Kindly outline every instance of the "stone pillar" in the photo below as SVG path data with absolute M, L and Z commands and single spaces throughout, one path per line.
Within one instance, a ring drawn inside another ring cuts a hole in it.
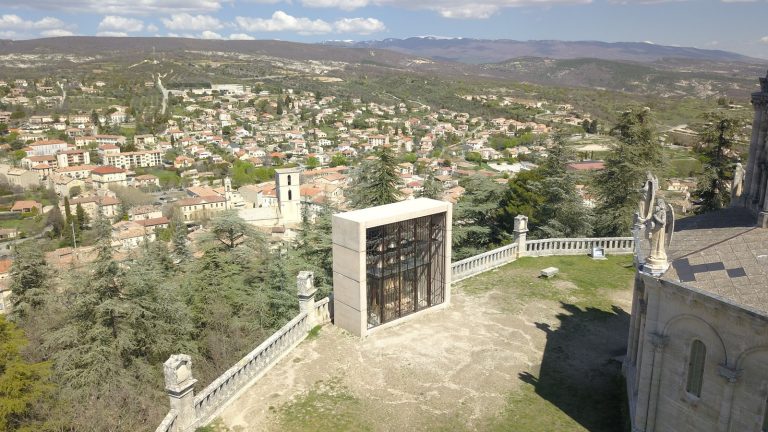
M 310 271 L 300 271 L 297 277 L 297 291 L 299 302 L 300 313 L 308 312 L 308 321 L 310 329 L 316 325 L 317 319 L 315 311 L 315 294 L 317 290 L 314 285 L 314 274 Z
M 745 174 L 745 190 L 743 191 L 742 198 L 744 205 L 749 208 L 754 206 L 753 201 L 757 194 L 758 182 L 760 177 L 759 170 L 758 158 L 760 151 L 760 144 L 758 141 L 759 133 L 763 120 L 765 108 L 754 96 L 752 101 L 755 113 L 753 120 L 749 152 Z
M 646 425 L 646 432 L 652 432 L 656 430 L 656 419 L 659 395 L 661 384 L 661 374 L 663 363 L 663 351 L 669 340 L 668 336 L 652 333 L 650 339 L 650 341 L 653 346 L 653 366 L 650 389 L 648 407 L 648 415 Z
M 630 326 L 628 338 L 628 345 L 625 363 L 633 367 L 636 365 L 636 359 L 639 340 L 639 332 L 642 315 L 645 313 L 644 284 L 643 280 L 639 273 L 635 271 L 632 308 L 630 319 Z
M 641 274 L 647 302 L 641 302 L 638 306 L 646 312 L 641 314 L 637 361 L 635 372 L 635 390 L 636 394 L 633 426 L 643 431 L 652 431 L 655 420 L 656 398 L 653 393 L 658 389 L 654 380 L 659 378 L 656 374 L 660 374 L 661 368 L 660 361 L 662 353 L 660 349 L 665 341 L 660 336 L 662 332 L 659 328 L 658 318 L 660 306 L 661 288 L 660 281 L 647 275 Z
M 525 256 L 526 252 L 526 244 L 527 232 L 529 231 L 527 227 L 528 221 L 528 217 L 523 215 L 517 215 L 514 220 L 514 240 L 517 244 L 517 258 Z
M 173 354 L 164 364 L 164 375 L 166 391 L 169 397 L 171 410 L 176 411 L 177 415 L 173 430 L 175 432 L 183 432 L 195 426 L 197 421 L 194 403 L 194 384 L 198 381 L 192 377 L 191 359 L 189 355 L 181 354 Z
M 730 422 L 735 386 L 743 371 L 726 365 L 719 365 L 719 375 L 726 380 L 726 385 L 724 389 L 718 420 L 718 432 L 728 432 L 730 426 Z
M 748 164 L 752 169 L 750 181 L 750 193 L 744 199 L 746 200 L 745 205 L 755 211 L 761 213 L 758 224 L 760 227 L 766 218 L 764 209 L 760 208 L 766 191 L 766 177 L 764 172 L 765 168 L 764 164 L 766 151 L 765 147 L 766 143 L 766 129 L 768 129 L 768 123 L 766 106 L 762 96 L 755 99 L 753 94 L 753 103 L 755 103 L 756 117 L 756 121 L 754 122 L 757 126 L 753 131 L 752 141 L 751 141 Z

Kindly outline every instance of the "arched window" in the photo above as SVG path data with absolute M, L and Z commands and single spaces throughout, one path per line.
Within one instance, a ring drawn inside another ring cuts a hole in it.
M 686 387 L 686 391 L 690 394 L 700 398 L 701 395 L 705 360 L 706 356 L 706 348 L 703 342 L 699 340 L 695 340 L 691 346 L 688 368 L 688 374 Z
M 291 175 L 288 175 L 287 178 L 287 185 L 289 185 L 290 186 L 292 182 Z
M 289 201 L 292 200 L 292 192 L 290 189 L 288 192 L 288 199 Z

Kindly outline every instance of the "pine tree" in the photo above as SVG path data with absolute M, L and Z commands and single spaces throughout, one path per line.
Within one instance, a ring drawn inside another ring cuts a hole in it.
M 209 235 L 203 240 L 206 240 L 215 247 L 222 247 L 228 250 L 232 250 L 241 244 L 245 244 L 255 250 L 263 247 L 266 241 L 263 235 L 259 232 L 250 224 L 243 220 L 236 211 L 229 210 L 217 214 L 211 221 L 209 229 Z
M 463 181 L 462 185 L 465 189 L 465 193 L 454 208 L 453 241 L 453 260 L 459 260 L 485 251 L 502 241 L 503 233 L 498 218 L 498 208 L 504 192 L 504 187 L 484 176 L 472 176 Z
M 657 173 L 663 170 L 664 160 L 661 146 L 656 134 L 651 113 L 648 109 L 639 110 L 635 109 L 623 113 L 618 124 L 612 129 L 612 133 L 619 140 L 606 159 L 605 168 L 596 175 L 593 185 L 593 189 L 598 199 L 596 210 L 595 229 L 596 235 L 603 236 L 629 235 L 632 223 L 632 216 L 637 207 L 638 193 L 648 171 Z
M 567 169 L 567 164 L 574 159 L 574 153 L 567 144 L 564 135 L 558 130 L 553 136 L 553 144 L 545 161 L 540 169 L 541 175 L 533 187 L 540 198 L 540 202 L 532 210 L 535 214 L 534 223 L 529 218 L 529 224 L 532 229 L 534 237 L 549 238 L 578 237 L 585 237 L 592 234 L 592 215 L 590 209 L 585 206 L 581 197 L 576 190 L 575 178 Z
M 50 372 L 50 364 L 46 362 L 32 364 L 25 361 L 21 355 L 21 350 L 27 345 L 27 341 L 22 331 L 6 320 L 0 314 L 0 430 L 10 432 L 15 431 L 21 427 L 30 413 L 33 405 L 52 391 L 52 387 L 48 379 Z
M 397 187 L 400 179 L 397 173 L 397 159 L 393 149 L 389 146 L 380 146 L 376 152 L 374 158 L 361 164 L 356 171 L 352 182 L 353 186 L 349 191 L 349 197 L 350 205 L 354 208 L 364 208 L 393 203 L 400 200 L 401 194 Z
M 143 253 L 126 273 L 125 298 L 131 306 L 125 317 L 131 332 L 131 355 L 151 363 L 160 363 L 175 351 L 182 350 L 186 353 L 194 353 L 195 347 L 188 342 L 192 340 L 193 327 L 187 309 L 182 300 L 175 274 L 176 270 L 165 243 L 160 242 L 144 242 Z
M 499 223 L 505 232 L 512 233 L 514 228 L 514 218 L 519 215 L 526 215 L 529 219 L 529 227 L 534 228 L 538 226 L 543 222 L 540 219 L 540 210 L 545 200 L 545 198 L 542 193 L 541 183 L 544 179 L 542 170 L 522 171 L 508 182 L 508 186 L 504 191 L 499 204 Z
M 42 249 L 32 241 L 17 244 L 14 250 L 14 260 L 10 272 L 11 280 L 10 287 L 12 294 L 11 300 L 13 305 L 12 317 L 22 319 L 29 317 L 32 312 L 42 306 L 48 291 L 49 273 Z
M 730 204 L 730 195 L 729 186 L 733 176 L 733 165 L 736 159 L 729 156 L 730 150 L 737 139 L 737 135 L 742 126 L 741 121 L 718 112 L 706 114 L 706 122 L 700 133 L 705 161 L 704 171 L 698 182 L 697 188 L 693 194 L 701 200 L 700 206 L 696 210 L 697 214 L 722 209 Z
M 99 217 L 94 226 L 99 240 L 96 246 L 97 256 L 87 272 L 81 275 L 81 279 L 71 289 L 76 295 L 67 324 L 49 336 L 46 344 L 53 352 L 52 356 L 57 377 L 63 384 L 76 389 L 93 389 L 110 382 L 114 383 L 122 374 L 125 364 L 130 361 L 130 353 L 133 348 L 130 324 L 126 317 L 131 313 L 129 304 L 123 296 L 125 283 L 123 271 L 112 256 L 111 235 L 111 226 L 105 218 Z
M 304 209 L 303 213 L 302 226 L 295 243 L 289 254 L 290 258 L 294 261 L 293 268 L 296 272 L 304 270 L 313 271 L 315 276 L 315 285 L 318 289 L 318 295 L 320 299 L 330 292 L 333 284 L 332 265 L 332 208 L 323 208 L 316 213 L 314 221 L 310 220 L 308 211 Z
M 429 175 L 425 180 L 422 186 L 422 189 L 417 196 L 439 200 L 443 198 L 444 189 L 442 183 L 433 177 L 435 176 Z
M 171 222 L 173 255 L 176 260 L 183 262 L 187 260 L 192 256 L 188 246 L 187 227 L 183 220 L 182 214 L 180 209 L 174 210 L 173 218 Z

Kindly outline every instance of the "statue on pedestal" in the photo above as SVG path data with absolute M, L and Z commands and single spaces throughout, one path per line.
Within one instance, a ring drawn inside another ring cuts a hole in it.
M 666 250 L 671 242 L 674 229 L 674 212 L 671 206 L 661 197 L 657 196 L 658 186 L 658 179 L 648 172 L 647 180 L 641 191 L 641 199 L 639 205 L 639 210 L 635 215 L 636 263 L 642 265 L 643 270 L 654 275 L 660 275 L 666 271 L 669 266 Z M 641 249 L 639 244 L 641 231 L 645 231 L 645 236 L 650 242 L 649 254 L 645 260 L 640 256 Z
M 737 161 L 734 171 L 734 175 L 731 187 L 731 202 L 735 202 L 742 194 L 744 186 L 745 175 L 745 171 L 741 163 Z

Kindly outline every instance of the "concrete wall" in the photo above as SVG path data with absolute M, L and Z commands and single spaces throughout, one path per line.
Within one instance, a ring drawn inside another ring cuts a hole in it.
M 366 229 L 440 213 L 446 213 L 445 260 L 445 301 L 441 304 L 432 307 L 446 307 L 450 302 L 452 218 L 452 207 L 450 203 L 423 198 L 334 215 L 332 220 L 333 244 L 334 324 L 357 336 L 364 337 L 374 329 L 368 329 L 367 322 L 368 313 L 367 306 L 366 250 Z M 422 313 L 424 310 L 375 328 L 380 329 Z
M 751 311 L 700 291 L 639 273 L 636 280 L 627 357 L 624 364 L 633 423 L 633 431 L 722 432 L 761 431 L 768 395 L 768 317 L 756 311 Z M 701 396 L 697 397 L 686 392 L 690 349 L 694 340 L 701 340 L 707 348 Z

